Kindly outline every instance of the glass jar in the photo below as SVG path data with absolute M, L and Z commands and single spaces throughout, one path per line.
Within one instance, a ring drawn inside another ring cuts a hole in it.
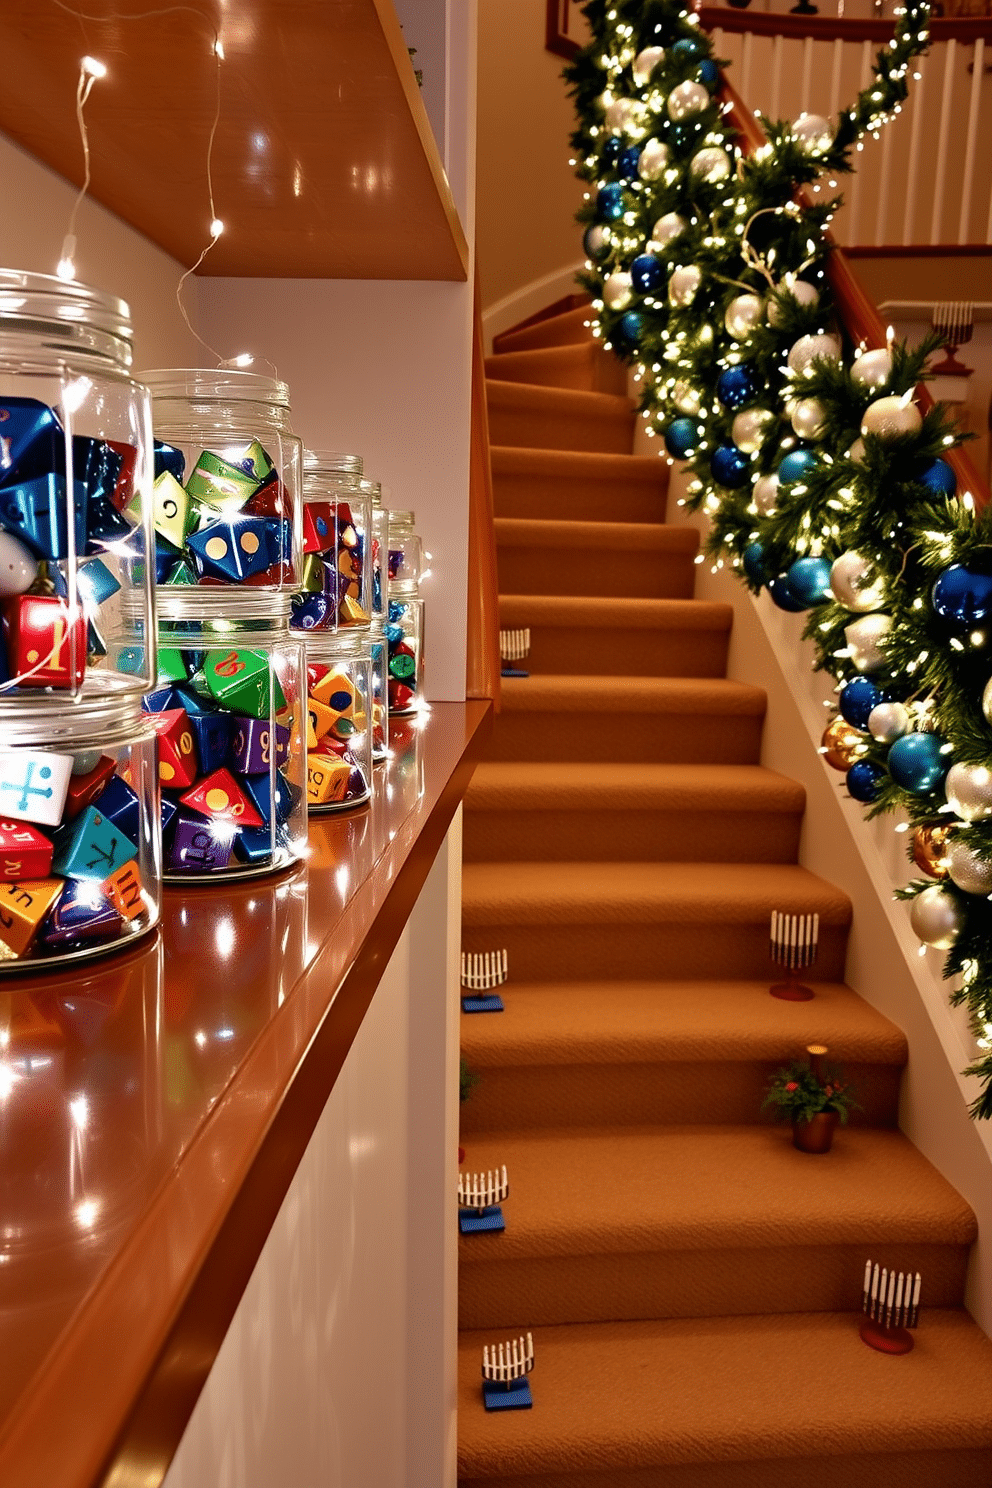
M 369 635 L 371 667 L 372 709 L 372 762 L 382 762 L 389 757 L 388 736 L 388 699 L 387 644 L 385 636 L 383 619 L 375 617 L 372 622 Z
M 388 524 L 389 514 L 382 504 L 382 488 L 379 482 L 363 478 L 362 489 L 367 492 L 371 505 L 371 551 L 372 573 L 371 613 L 373 621 L 386 622 L 386 579 L 384 569 L 385 556 L 388 548 Z
M 158 922 L 161 896 L 161 864 L 157 826 L 159 806 L 155 736 L 136 696 L 82 696 L 70 708 L 56 695 L 34 694 L 20 711 L 4 716 L 0 757 L 0 972 L 14 972 L 81 959 L 128 945 Z
M 423 701 L 423 602 L 413 593 L 395 592 L 391 584 L 388 608 L 388 619 L 383 631 L 387 644 L 387 692 L 389 718 L 408 715 L 418 711 Z
M 306 639 L 308 698 L 307 725 L 307 802 L 310 813 L 350 809 L 369 800 L 372 786 L 372 695 L 371 660 L 367 635 L 351 632 L 333 634 L 309 632 Z
M 304 455 L 303 570 L 302 592 L 294 596 L 291 628 L 305 632 L 367 631 L 370 622 L 372 595 L 371 533 L 371 502 L 361 479 L 362 461 L 358 455 L 306 451 Z
M 155 435 L 154 486 L 155 569 L 158 587 L 195 588 L 201 614 L 224 614 L 232 585 L 270 593 L 297 591 L 302 583 L 302 442 L 291 430 L 288 387 L 276 379 L 238 370 L 165 369 L 144 373 L 152 394 Z
M 412 511 L 390 510 L 388 514 L 388 577 L 390 586 L 398 586 L 405 591 L 409 588 L 415 589 L 419 584 L 422 572 L 422 549 L 420 539 L 414 528 L 415 515 Z
M 195 612 L 188 591 L 167 589 L 159 593 L 159 682 L 143 701 L 159 740 L 159 774 L 162 791 L 163 876 L 214 882 L 219 874 L 264 874 L 280 870 L 303 856 L 306 841 L 305 754 L 303 742 L 305 683 L 303 646 L 288 629 L 289 595 L 227 594 L 226 615 L 205 618 Z
M 139 695 L 154 677 L 153 583 L 144 558 L 152 543 L 152 436 L 148 393 L 129 375 L 132 356 L 130 313 L 126 303 L 91 287 L 47 276 L 0 268 L 0 595 L 6 622 L 0 644 L 0 714 L 41 693 L 62 697 Z

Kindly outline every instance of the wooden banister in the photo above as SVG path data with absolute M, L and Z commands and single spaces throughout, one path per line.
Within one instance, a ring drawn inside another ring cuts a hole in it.
M 705 6 L 698 9 L 701 25 L 708 31 L 719 29 L 729 33 L 748 33 L 758 36 L 830 41 L 839 40 L 857 42 L 868 40 L 883 44 L 892 37 L 893 25 L 891 18 L 858 18 L 831 16 L 810 16 L 737 10 L 720 6 Z M 992 16 L 968 16 L 964 17 L 936 17 L 931 19 L 929 27 L 932 43 L 954 40 L 969 44 L 979 39 L 992 42 Z
M 466 697 L 491 699 L 498 711 L 500 691 L 500 673 L 498 595 L 489 432 L 485 384 L 484 351 L 479 284 L 476 272 L 472 379 L 468 559 Z

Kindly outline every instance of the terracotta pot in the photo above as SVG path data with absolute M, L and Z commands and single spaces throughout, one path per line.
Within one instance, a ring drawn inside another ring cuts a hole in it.
M 835 1129 L 839 1119 L 838 1112 L 820 1112 L 808 1121 L 792 1121 L 793 1144 L 798 1150 L 809 1153 L 825 1153 L 830 1150 Z

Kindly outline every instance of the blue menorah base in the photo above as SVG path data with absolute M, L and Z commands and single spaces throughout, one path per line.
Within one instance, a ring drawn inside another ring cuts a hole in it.
M 484 1404 L 487 1411 L 494 1411 L 512 1409 L 530 1409 L 534 1405 L 528 1379 L 524 1376 L 508 1384 L 484 1380 L 483 1385 Z
M 465 1234 L 483 1232 L 497 1232 L 505 1230 L 505 1221 L 500 1205 L 493 1205 L 480 1211 L 469 1208 L 460 1208 L 459 1213 L 459 1228 L 461 1233 Z
M 506 678 L 527 678 L 531 675 L 528 671 L 517 668 L 509 667 L 503 667 L 501 670 L 501 677 Z
M 496 994 L 480 996 L 463 996 L 461 1005 L 463 1013 L 471 1013 L 500 1012 L 504 1011 L 504 1004 L 502 998 Z

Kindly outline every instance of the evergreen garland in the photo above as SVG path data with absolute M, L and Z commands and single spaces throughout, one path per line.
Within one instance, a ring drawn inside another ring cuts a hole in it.
M 992 619 L 992 513 L 977 517 L 942 456 L 961 439 L 943 407 L 917 410 L 913 395 L 936 343 L 869 349 L 849 345 L 833 313 L 825 267 L 839 175 L 850 170 L 852 149 L 900 109 L 911 63 L 927 46 L 929 5 L 910 0 L 898 16 L 893 39 L 877 54 L 872 82 L 837 119 L 761 120 L 768 143 L 746 156 L 727 119 L 719 65 L 695 15 L 675 0 L 591 0 L 584 8 L 593 40 L 565 69 L 579 120 L 572 138 L 577 174 L 590 185 L 580 214 L 588 263 L 580 280 L 593 299 L 593 333 L 634 367 L 647 434 L 664 440 L 670 458 L 686 461 L 689 505 L 710 517 L 705 551 L 786 610 L 804 611 L 817 665 L 836 679 L 839 707 L 824 735 L 823 750 L 869 813 L 905 812 L 909 854 L 925 874 L 904 888 L 920 939 L 948 951 L 944 976 L 962 978 L 951 998 L 968 1006 L 980 1053 L 968 1072 L 982 1083 L 972 1114 L 992 1118 L 992 654 L 986 651 Z

